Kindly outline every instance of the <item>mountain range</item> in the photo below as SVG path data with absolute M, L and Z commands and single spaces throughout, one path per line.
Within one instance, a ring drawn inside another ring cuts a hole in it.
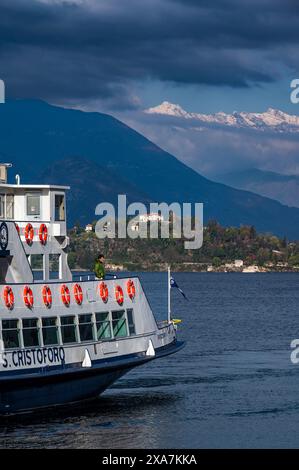
M 117 195 L 126 193 L 129 201 L 137 200 L 143 202 L 204 202 L 204 223 L 209 219 L 214 218 L 224 225 L 235 225 L 246 224 L 255 225 L 258 231 L 271 232 L 294 239 L 299 237 L 299 209 L 288 207 L 268 198 L 263 197 L 250 192 L 236 189 L 207 179 L 120 121 L 107 114 L 68 109 L 33 100 L 17 100 L 8 102 L 0 106 L 0 155 L 2 160 L 13 163 L 15 173 L 20 173 L 22 183 L 56 183 L 70 185 L 72 190 L 68 198 L 69 224 L 73 224 L 78 220 L 82 223 L 87 223 L 95 219 L 94 211 L 97 204 L 103 201 L 115 203 Z
M 243 189 L 277 200 L 283 204 L 295 207 L 299 207 L 299 176 L 295 175 L 285 175 L 270 171 L 261 170 L 256 168 L 253 168 L 244 170 L 231 172 L 214 176 L 215 180 L 239 189 Z
M 280 132 L 299 132 L 299 116 L 291 115 L 277 109 L 270 108 L 266 111 L 261 113 L 245 112 L 238 112 L 236 111 L 231 114 L 220 112 L 212 114 L 204 114 L 185 111 L 180 105 L 164 101 L 158 106 L 149 108 L 144 111 L 147 114 L 156 114 L 194 120 L 206 125 L 210 124 L 226 126 L 237 128 L 249 128 L 262 131 L 269 130 Z

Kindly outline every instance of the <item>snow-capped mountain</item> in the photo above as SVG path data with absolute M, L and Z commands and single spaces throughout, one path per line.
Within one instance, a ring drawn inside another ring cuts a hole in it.
M 299 132 L 299 116 L 295 115 L 290 115 L 282 111 L 276 109 L 270 108 L 265 112 L 259 113 L 234 112 L 231 114 L 220 112 L 213 114 L 204 114 L 189 112 L 185 111 L 180 105 L 171 103 L 165 101 L 158 106 L 146 109 L 144 112 L 148 114 L 155 114 L 171 116 L 187 119 L 197 120 L 202 123 L 211 124 L 224 125 L 234 127 L 247 127 L 260 130 L 267 130 L 271 129 L 276 131 Z

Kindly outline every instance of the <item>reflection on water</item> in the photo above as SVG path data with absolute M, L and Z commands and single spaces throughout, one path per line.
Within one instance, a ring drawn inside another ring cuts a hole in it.
M 1 448 L 39 447 L 86 448 L 109 448 L 260 447 L 297 447 L 297 429 L 299 422 L 299 367 L 290 363 L 290 341 L 299 336 L 299 274 L 192 274 L 182 273 L 175 276 L 191 301 L 187 302 L 177 293 L 173 292 L 173 310 L 175 317 L 184 319 L 179 328 L 181 339 L 187 340 L 187 347 L 177 354 L 145 365 L 132 371 L 117 382 L 97 400 L 89 403 L 15 417 L 2 418 L 0 422 Z M 159 320 L 166 317 L 166 274 L 142 274 L 144 286 Z
M 2 418 L 1 423 L 1 447 L 9 448 L 13 447 L 32 448 L 44 447 L 49 448 L 95 448 L 144 447 L 145 442 L 150 447 L 159 447 L 159 435 L 155 429 L 161 410 L 180 398 L 175 395 L 157 392 L 148 392 L 144 393 L 140 392 L 127 394 L 119 391 L 116 395 L 112 392 L 98 400 L 76 406 L 59 408 L 48 413 L 44 412 L 26 414 L 16 417 Z M 162 431 L 163 423 L 160 423 Z

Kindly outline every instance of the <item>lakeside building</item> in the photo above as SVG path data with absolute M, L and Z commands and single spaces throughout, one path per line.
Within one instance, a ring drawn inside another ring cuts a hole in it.
M 85 232 L 92 232 L 93 231 L 93 227 L 92 224 L 87 224 L 85 228 Z

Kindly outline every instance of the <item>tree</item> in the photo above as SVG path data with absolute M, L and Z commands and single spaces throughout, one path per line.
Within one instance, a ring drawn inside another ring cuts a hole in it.
M 254 226 L 250 226 L 250 239 L 255 239 L 257 235 L 256 230 Z
M 70 268 L 70 269 L 74 269 L 76 267 L 76 263 L 77 259 L 76 253 L 72 252 L 71 252 L 69 253 L 68 254 L 68 264 Z
M 270 258 L 270 254 L 269 250 L 264 248 L 260 248 L 258 251 L 257 256 L 257 261 L 258 265 L 263 266 Z
M 293 266 L 299 266 L 299 254 L 295 254 L 291 256 L 290 256 L 289 260 L 289 264 Z
M 212 261 L 212 265 L 215 267 L 220 267 L 221 265 L 221 259 L 218 257 L 214 257 Z

